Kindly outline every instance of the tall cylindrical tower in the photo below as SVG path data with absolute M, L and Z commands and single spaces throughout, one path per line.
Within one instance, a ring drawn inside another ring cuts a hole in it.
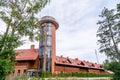
M 43 16 L 39 22 L 40 28 L 41 30 L 41 34 L 43 35 L 43 37 L 40 41 L 40 48 L 39 46 L 40 50 L 39 54 L 41 59 L 40 60 L 41 65 L 40 63 L 40 65 L 43 71 L 48 71 L 53 73 L 54 71 L 55 62 L 56 52 L 56 31 L 59 26 L 55 19 L 53 17 L 49 16 L 44 16 L 44 18 Z

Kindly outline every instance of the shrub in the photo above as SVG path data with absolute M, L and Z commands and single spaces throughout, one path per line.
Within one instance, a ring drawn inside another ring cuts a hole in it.
M 45 73 L 43 70 L 41 77 L 43 78 L 48 77 L 52 77 L 52 73 L 47 71 Z
M 23 75 L 21 76 L 17 76 L 13 79 L 16 80 L 28 80 L 27 75 Z

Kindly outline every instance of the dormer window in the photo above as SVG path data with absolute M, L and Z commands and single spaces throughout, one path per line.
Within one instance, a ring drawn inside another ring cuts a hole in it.
M 93 65 L 92 63 L 92 67 L 95 67 L 94 63 Z
M 71 63 L 68 59 L 64 62 L 67 63 Z
M 86 65 L 82 62 L 80 62 L 80 65 Z
M 102 68 L 101 64 L 100 67 L 101 68 Z
M 67 61 L 66 59 L 66 63 L 69 63 L 68 59 Z

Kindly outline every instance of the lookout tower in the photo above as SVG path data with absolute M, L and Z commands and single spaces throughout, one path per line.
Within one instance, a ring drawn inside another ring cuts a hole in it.
M 40 59 L 40 67 L 42 70 L 43 71 L 48 71 L 53 73 L 54 71 L 55 62 L 56 54 L 56 30 L 58 29 L 59 25 L 53 17 L 49 16 L 44 16 L 44 18 L 43 16 L 39 22 L 40 27 L 41 31 L 41 33 L 43 36 L 43 37 L 40 41 L 40 47 L 39 45 L 40 50 L 39 48 L 40 51 L 39 53 Z

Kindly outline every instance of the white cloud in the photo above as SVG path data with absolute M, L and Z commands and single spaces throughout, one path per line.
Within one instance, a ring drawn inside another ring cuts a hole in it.
M 56 51 L 57 55 L 61 55 L 68 56 L 72 58 L 78 57 L 79 59 L 92 61 L 93 62 L 97 62 L 94 49 L 98 49 L 98 47 L 96 43 L 97 41 L 96 34 L 98 26 L 96 24 L 99 18 L 98 16 L 104 7 L 113 8 L 115 8 L 117 3 L 120 1 L 118 0 L 58 0 L 51 0 L 50 4 L 49 4 L 40 12 L 39 17 L 46 16 L 46 15 L 53 16 L 58 22 L 60 26 L 56 32 L 56 45 L 57 43 Z M 29 48 L 30 46 L 30 44 L 35 44 L 37 48 L 39 44 L 40 43 L 34 42 L 36 43 L 30 43 L 29 41 L 23 46 L 19 48 Z M 98 55 L 99 61 L 101 64 L 105 58 L 104 54 L 100 54 L 98 51 Z
M 96 23 L 98 18 L 98 16 L 105 5 L 107 8 L 107 6 L 112 7 L 110 6 L 115 6 L 116 3 L 112 4 L 111 5 L 110 1 L 109 1 L 107 2 L 103 0 L 93 0 L 95 1 L 87 0 L 75 0 L 77 1 L 71 0 L 72 1 L 66 0 L 62 0 L 58 1 L 56 0 L 52 0 L 50 4 L 44 9 L 43 9 L 41 14 L 40 12 L 40 16 L 49 15 L 55 17 L 59 23 L 60 26 L 57 31 L 56 38 L 57 46 L 56 51 L 57 55 L 61 55 L 68 56 L 72 58 L 78 57 L 79 59 L 92 61 L 95 62 L 96 62 L 96 58 L 94 50 L 98 48 L 97 47 L 96 42 L 97 42 L 96 35 L 97 27 Z M 105 59 L 105 56 L 101 54 L 97 53 L 100 55 L 98 55 L 100 63 Z M 109 6 L 108 2 L 110 3 L 110 5 Z M 111 1 L 112 3 L 113 3 L 113 1 Z M 101 57 L 102 55 L 102 59 Z

